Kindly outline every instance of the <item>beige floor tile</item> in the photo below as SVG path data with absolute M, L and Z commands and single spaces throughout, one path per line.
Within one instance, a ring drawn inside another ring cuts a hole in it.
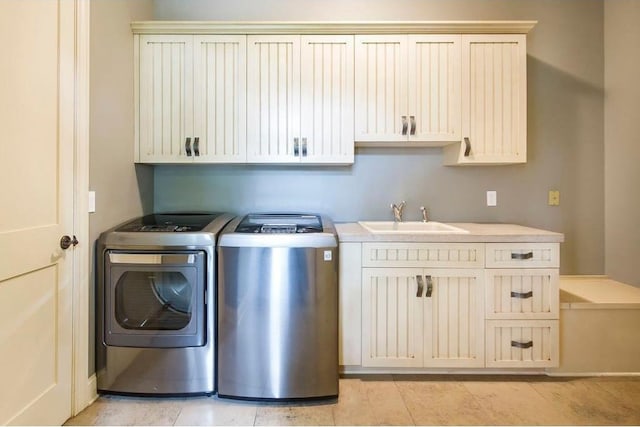
M 378 376 L 366 377 L 361 380 L 368 400 L 370 404 L 372 414 L 374 420 L 373 425 L 414 425 L 414 422 L 394 381 L 392 375 Z
M 181 410 L 175 422 L 177 426 L 189 425 L 200 426 L 205 425 L 214 426 L 237 425 L 253 425 L 255 421 L 257 407 L 253 402 L 236 401 L 227 399 L 209 398 L 202 398 L 185 401 L 182 405 Z
M 468 389 L 483 409 L 488 415 L 488 419 L 481 424 L 504 425 L 575 425 L 574 419 L 566 415 L 554 405 L 539 394 L 533 386 L 536 380 L 525 381 L 509 379 L 510 380 L 497 382 L 491 381 L 473 380 L 463 381 L 464 387 Z
M 619 396 L 624 393 L 623 389 L 616 392 L 616 387 L 612 385 L 602 385 L 608 383 L 577 379 L 561 380 L 540 382 L 533 385 L 536 390 L 556 407 L 564 413 L 569 414 L 574 424 L 587 425 L 635 425 L 639 423 L 640 418 L 638 414 L 640 407 Z
M 359 378 L 346 378 L 340 380 L 340 388 L 338 402 L 332 406 L 334 421 L 336 425 L 372 425 L 376 423 L 375 417 L 363 383 Z
M 490 416 L 462 383 L 458 381 L 449 381 L 439 378 L 433 381 L 422 376 L 414 376 L 396 375 L 394 379 L 414 422 L 418 425 L 485 425 Z
M 179 414 L 183 399 L 133 398 L 127 397 L 103 396 L 83 411 L 76 417 L 68 421 L 66 425 L 173 425 Z
M 263 403 L 258 406 L 254 425 L 258 426 L 281 425 L 315 425 L 320 426 L 335 425 L 332 412 L 332 403 L 312 402 L 310 403 L 289 404 L 271 403 Z

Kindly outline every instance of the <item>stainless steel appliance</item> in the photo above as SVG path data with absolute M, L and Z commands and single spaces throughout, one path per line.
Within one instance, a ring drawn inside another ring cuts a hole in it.
M 335 228 L 328 217 L 305 214 L 250 214 L 230 222 L 220 235 L 218 246 L 219 266 L 218 327 L 218 394 L 222 397 L 253 399 L 295 399 L 333 397 L 338 396 L 338 249 Z
M 128 222 L 105 232 L 99 238 L 97 250 L 98 274 L 96 300 L 97 305 L 96 326 L 96 366 L 98 391 L 107 393 L 164 395 L 211 394 L 215 392 L 215 291 L 216 271 L 215 252 L 217 235 L 234 216 L 226 214 L 178 213 L 148 215 Z

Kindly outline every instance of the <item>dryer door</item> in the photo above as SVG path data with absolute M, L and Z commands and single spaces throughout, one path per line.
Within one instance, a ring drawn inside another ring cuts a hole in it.
M 201 346 L 206 343 L 205 329 L 205 295 L 206 281 L 205 266 L 206 254 L 201 251 L 179 252 L 179 253 L 107 251 L 105 255 L 105 344 L 113 346 L 142 347 L 184 347 Z

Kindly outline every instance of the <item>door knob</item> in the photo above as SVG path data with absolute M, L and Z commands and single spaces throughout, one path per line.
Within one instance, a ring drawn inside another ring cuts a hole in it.
M 67 236 L 69 235 L 64 235 L 60 240 L 60 247 L 64 250 L 68 249 L 71 245 L 75 246 L 79 243 L 75 235 L 73 237 Z

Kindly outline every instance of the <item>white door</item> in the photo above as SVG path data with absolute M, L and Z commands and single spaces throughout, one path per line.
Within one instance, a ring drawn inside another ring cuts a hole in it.
M 424 273 L 421 268 L 363 268 L 362 276 L 362 366 L 369 367 L 421 367 L 423 363 L 423 304 L 418 292 L 417 277 Z
M 354 82 L 354 67 L 353 36 L 336 35 L 332 36 L 301 36 L 301 161 L 311 163 L 354 163 L 354 124 L 353 120 Z
M 199 35 L 194 38 L 193 53 L 194 71 L 194 139 L 198 138 L 194 153 L 194 162 L 218 162 L 233 163 L 246 161 L 246 35 Z
M 483 270 L 471 269 L 424 269 L 425 290 L 424 303 L 425 328 L 424 341 L 424 367 L 484 367 L 484 299 Z
M 278 35 L 264 36 L 248 36 L 247 43 L 248 68 L 247 73 L 247 159 L 249 163 L 299 163 L 301 150 L 300 139 L 300 36 Z
M 60 246 L 61 235 L 73 235 L 74 41 L 74 5 L 72 1 L 4 0 L 0 2 L 0 39 L 5 40 L 0 68 L 0 126 L 2 130 L 2 141 L 0 145 L 0 264 L 0 377 L 3 385 L 0 389 L 0 424 L 61 424 L 71 415 L 72 339 L 72 266 L 73 248 L 63 252 Z
M 355 141 L 395 141 L 406 142 L 408 138 L 409 122 L 407 91 L 407 35 L 360 35 L 355 37 Z
M 139 101 L 138 150 L 135 161 L 157 163 L 169 162 L 174 163 L 192 162 L 194 157 L 193 112 L 193 35 L 141 35 L 140 39 L 139 52 Z

